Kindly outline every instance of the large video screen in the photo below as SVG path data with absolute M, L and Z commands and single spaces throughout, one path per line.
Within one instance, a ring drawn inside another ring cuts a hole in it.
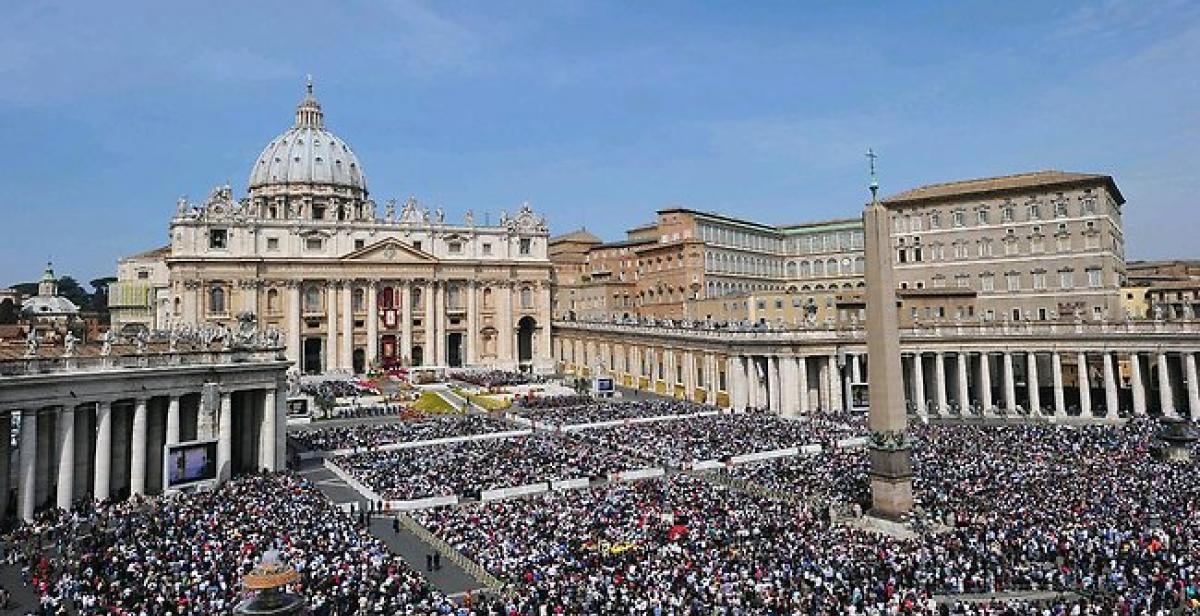
M 612 392 L 615 390 L 613 378 L 595 378 L 595 388 L 597 392 Z
M 213 441 L 197 441 L 167 446 L 166 456 L 167 488 L 204 481 L 215 480 L 216 474 L 217 442 Z

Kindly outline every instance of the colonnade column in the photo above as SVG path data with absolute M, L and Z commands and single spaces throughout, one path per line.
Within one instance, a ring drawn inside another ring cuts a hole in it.
M 1138 353 L 1136 352 L 1130 354 L 1131 387 L 1132 391 L 1133 411 L 1134 415 L 1139 416 L 1145 416 L 1146 412 L 1145 391 L 1143 385 L 1142 375 Z
M 327 330 L 325 354 L 326 359 L 323 371 L 330 372 L 335 371 L 339 365 L 338 358 L 338 338 L 337 309 L 338 283 L 334 281 L 328 281 L 327 286 L 326 308 L 327 314 Z
M 34 515 L 37 480 L 36 474 L 38 414 L 36 409 L 21 410 L 21 421 L 19 446 L 18 511 L 21 518 L 26 521 L 31 521 Z
M 1030 410 L 1030 415 L 1040 414 L 1041 410 L 1038 372 L 1037 365 L 1037 356 L 1035 352 L 1031 351 L 1027 353 L 1027 385 Z
M 911 373 L 913 384 L 913 402 L 916 407 L 916 412 L 919 417 L 927 417 L 928 411 L 926 404 L 923 359 L 923 354 L 920 350 L 913 354 L 912 370 Z
M 1174 400 L 1167 357 L 1166 352 L 1158 351 L 1157 356 L 1160 407 L 1163 415 L 1167 417 L 1177 417 L 1174 405 Z
M 830 384 L 830 410 L 835 412 L 845 410 L 844 399 L 842 401 L 841 372 L 837 363 L 837 354 L 830 354 L 828 357 Z
M 799 386 L 797 357 L 792 356 L 781 357 L 782 365 L 781 379 L 782 395 L 782 410 L 788 416 L 795 416 L 800 413 L 799 404 Z
M 993 405 L 992 394 L 992 382 L 990 372 L 990 354 L 983 351 L 980 355 L 979 383 L 978 388 L 980 393 L 981 415 L 987 415 L 991 414 Z
M 438 286 L 432 281 L 426 284 L 424 292 L 424 300 L 425 304 L 423 321 L 424 333 L 423 364 L 427 366 L 437 365 L 436 340 L 436 316 L 435 295 Z
M 1054 406 L 1054 414 L 1057 416 L 1065 416 L 1065 397 L 1063 381 L 1061 355 L 1056 351 L 1051 353 L 1051 362 L 1053 386 Z
M 232 396 L 231 392 L 223 391 L 220 395 L 220 406 L 217 430 L 217 482 L 224 482 L 230 478 L 232 471 Z
M 75 460 L 74 427 L 75 410 L 73 406 L 63 406 L 60 410 L 57 420 L 57 439 L 58 457 L 56 506 L 65 511 L 70 511 L 73 501 L 74 473 Z M 6 434 L 0 436 L 0 438 L 8 438 Z
M 298 373 L 303 373 L 303 351 L 301 341 L 301 315 L 302 307 L 301 302 L 300 281 L 288 281 L 286 286 L 288 297 L 288 332 L 287 353 Z
M 274 471 L 276 467 L 276 453 L 275 449 L 276 443 L 275 432 L 277 428 L 276 407 L 276 396 L 277 392 L 275 388 L 266 388 L 264 392 L 264 398 L 262 408 L 262 421 L 260 429 L 259 450 L 259 467 L 266 471 Z
M 1197 383 L 1197 371 L 1194 351 L 1184 351 L 1183 356 L 1185 375 L 1188 394 L 1188 407 L 1190 417 L 1194 420 L 1200 419 L 1200 384 Z
M 1005 406 L 1006 412 L 1012 414 L 1016 412 L 1015 379 L 1014 370 L 1011 352 L 1003 352 L 1003 375 Z
M 412 357 L 413 335 L 412 323 L 413 319 L 412 288 L 410 281 L 403 281 L 400 286 L 401 292 L 401 336 L 399 356 L 405 365 L 413 366 Z
M 796 357 L 797 367 L 797 377 L 799 389 L 799 413 L 804 414 L 808 414 L 811 410 L 809 395 L 808 382 L 809 382 L 806 358 L 803 356 Z
M 466 365 L 471 365 L 478 362 L 478 355 L 476 345 L 476 340 L 479 328 L 477 324 L 477 302 L 478 288 L 476 280 L 469 280 L 465 285 L 467 296 L 467 314 L 466 323 L 467 331 L 465 345 L 465 357 L 463 363 Z
M 1104 375 L 1106 399 L 1106 416 L 1112 418 L 1118 417 L 1119 401 L 1113 354 L 1112 352 L 1103 352 L 1104 367 Z
M 108 499 L 110 495 L 111 475 L 111 447 L 112 443 L 111 410 L 111 403 L 107 401 L 101 401 L 96 404 L 96 439 L 94 467 L 94 483 L 93 490 L 94 500 L 103 501 Z
M 166 444 L 175 444 L 180 442 L 180 397 L 174 394 L 169 396 L 167 415 L 165 441 Z
M 365 369 L 370 370 L 371 366 L 379 362 L 378 345 L 379 340 L 378 325 L 379 318 L 378 311 L 378 280 L 373 279 L 368 281 L 365 306 L 367 335 L 367 341 L 365 363 Z
M 782 399 L 779 357 L 774 355 L 767 356 L 768 385 L 769 393 L 768 407 L 771 411 L 779 413 L 782 409 Z
M 1080 417 L 1092 417 L 1093 413 L 1091 407 L 1090 375 L 1088 374 L 1087 359 L 1087 355 L 1083 352 L 1077 353 L 1077 381 L 1079 390 L 1080 406 Z
M 935 366 L 937 411 L 939 415 L 947 415 L 948 413 L 946 376 L 945 369 L 944 355 L 941 351 L 934 353 Z
M 738 356 L 731 356 L 727 358 L 727 373 L 731 408 L 735 410 L 741 410 L 745 408 L 746 402 L 743 382 L 744 378 L 744 370 L 742 366 L 742 359 Z M 639 376 L 641 371 L 639 361 Z
M 969 356 L 963 351 L 957 352 L 957 381 L 959 412 L 962 417 L 970 413 L 970 397 L 969 393 L 968 366 Z
M 10 464 L 11 460 L 11 436 L 12 418 L 8 410 L 0 412 L 0 519 L 5 519 L 8 515 L 8 497 L 10 489 L 9 482 L 11 474 Z
M 131 495 L 141 495 L 145 493 L 147 450 L 147 408 L 148 400 L 144 398 L 138 398 L 135 402 L 132 424 L 130 459 L 130 489 Z

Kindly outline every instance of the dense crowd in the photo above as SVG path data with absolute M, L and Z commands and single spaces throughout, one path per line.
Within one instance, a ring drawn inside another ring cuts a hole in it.
M 515 608 L 523 613 L 867 614 L 1144 615 L 1200 614 L 1200 492 L 1195 487 L 1197 464 L 1169 465 L 1150 457 L 1152 426 L 1137 422 L 1125 427 L 1068 428 L 1040 426 L 994 427 L 933 426 L 915 428 L 916 494 L 926 512 L 943 522 L 935 527 L 919 527 L 911 538 L 897 538 L 830 521 L 826 507 L 788 503 L 680 474 L 664 479 L 464 507 L 421 511 L 418 520 L 509 584 Z M 817 492 L 843 499 L 865 497 L 864 451 L 858 449 L 764 466 L 755 480 L 781 487 L 818 483 Z M 1046 598 L 968 603 L 962 594 L 1050 591 Z
M 563 479 L 586 478 L 632 468 L 639 465 L 622 454 L 547 434 L 538 434 L 526 437 L 481 440 L 399 450 L 381 451 L 337 456 L 334 462 L 383 498 L 390 500 L 405 500 L 448 495 L 468 495 L 483 490 L 525 485 Z
M 606 447 L 641 455 L 655 462 L 678 466 L 689 462 L 722 459 L 730 456 L 818 444 L 826 447 L 841 439 L 866 434 L 861 422 L 852 421 L 846 416 L 788 419 L 765 413 L 752 412 L 698 417 L 585 430 L 572 434 L 577 438 Z
M 292 589 L 307 597 L 313 614 L 320 616 L 360 614 L 428 614 L 448 612 L 451 604 L 418 574 L 305 481 L 289 474 L 238 478 L 216 490 L 150 500 L 136 499 L 113 504 L 89 504 L 70 512 L 45 512 L 34 522 L 22 526 L 4 538 L 27 568 L 29 581 L 41 596 L 41 614 L 73 613 L 89 616 L 111 615 L 230 614 L 243 595 L 241 580 L 268 550 L 279 550 L 281 559 L 299 571 L 300 579 Z
M 535 399 L 531 402 L 523 402 L 513 411 L 518 415 L 537 421 L 561 425 L 580 424 L 647 417 L 695 415 L 699 413 L 717 411 L 715 407 L 684 401 L 666 400 L 646 400 L 611 402 L 594 400 L 587 397 L 565 396 L 561 397 Z M 579 400 L 569 400 L 564 403 L 538 403 L 539 399 L 555 401 L 556 398 L 583 398 Z
M 329 426 L 289 432 L 289 436 L 299 445 L 307 450 L 329 451 L 348 449 L 372 449 L 383 445 L 498 432 L 513 429 L 510 425 L 498 420 L 478 415 L 419 415 L 401 420 L 376 423 Z
M 364 384 L 350 380 L 328 379 L 319 381 L 304 382 L 299 385 L 299 392 L 318 398 L 332 399 L 337 398 L 349 398 L 365 396 L 378 395 L 378 391 Z
M 541 381 L 538 376 L 528 373 L 499 370 L 458 370 L 450 373 L 449 378 L 481 387 L 489 388 L 529 384 Z

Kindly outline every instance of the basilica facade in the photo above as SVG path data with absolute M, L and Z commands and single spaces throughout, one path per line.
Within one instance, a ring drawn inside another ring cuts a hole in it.
M 501 213 L 498 225 L 478 224 L 470 210 L 459 223 L 447 222 L 441 208 L 431 210 L 410 197 L 400 205 L 393 199 L 380 208 L 370 197 L 363 167 L 347 143 L 325 127 L 324 113 L 310 85 L 296 110 L 294 125 L 266 145 L 250 172 L 247 196 L 237 199 L 229 186 L 218 187 L 200 204 L 180 199 L 170 225 L 170 246 L 161 254 L 167 270 L 165 323 L 154 323 L 157 328 L 231 323 L 244 313 L 253 313 L 261 325 L 282 331 L 289 358 L 301 373 L 344 372 L 362 373 L 374 366 L 477 366 L 545 372 L 553 369 L 550 350 L 551 305 L 547 223 L 526 204 L 513 215 Z

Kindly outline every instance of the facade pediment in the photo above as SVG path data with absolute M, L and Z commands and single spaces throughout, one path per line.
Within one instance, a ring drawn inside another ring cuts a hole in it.
M 342 261 L 367 262 L 408 263 L 431 264 L 437 262 L 437 258 L 428 253 L 414 248 L 397 240 L 388 238 L 354 251 L 342 257 Z

